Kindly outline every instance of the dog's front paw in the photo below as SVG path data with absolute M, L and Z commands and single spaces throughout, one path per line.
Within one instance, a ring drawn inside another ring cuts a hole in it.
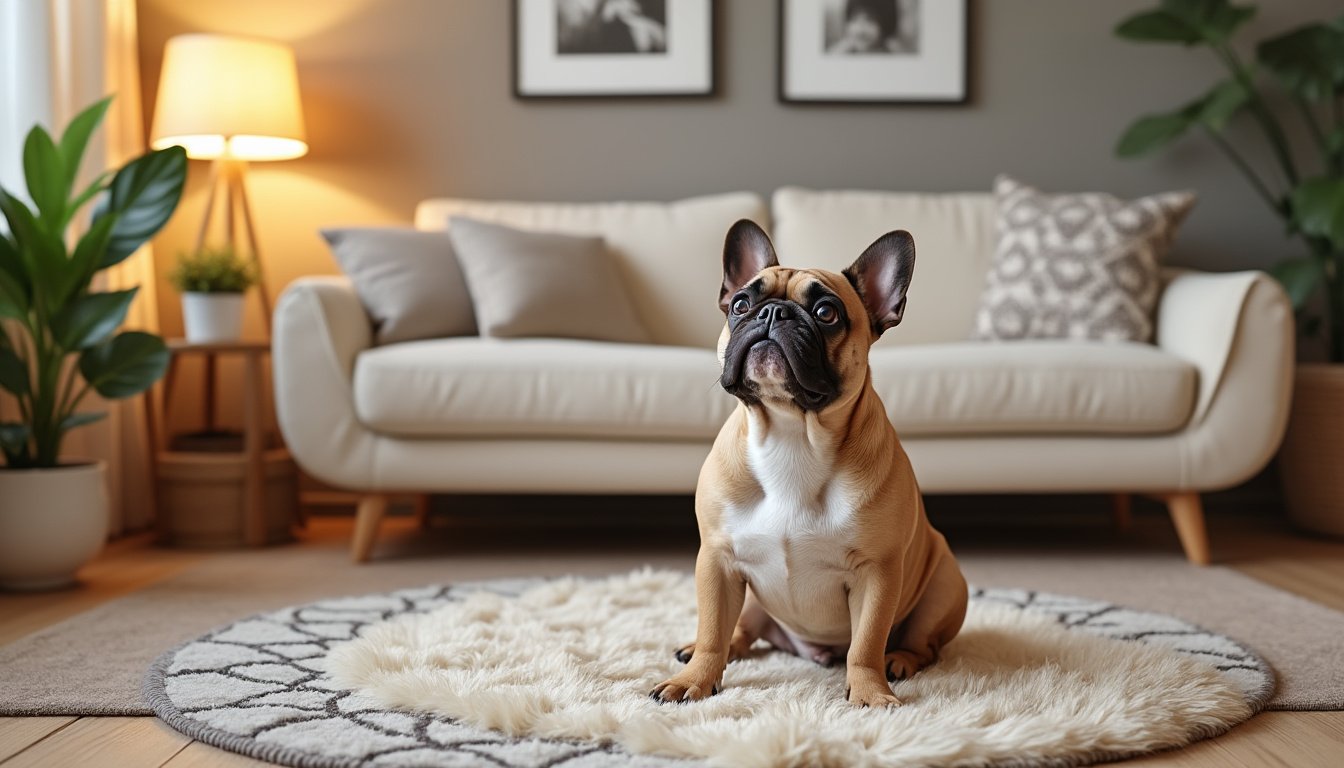
M 750 644 L 746 643 L 734 642 L 729 648 L 729 652 L 727 660 L 730 663 L 746 658 L 749 653 Z M 693 658 L 695 651 L 695 643 L 691 643 L 677 649 L 674 653 L 676 660 L 684 664 L 688 664 Z
M 903 703 L 893 694 L 889 685 L 881 675 L 851 676 L 846 694 L 849 703 L 858 707 L 876 707 L 881 708 L 899 706 Z
M 649 696 L 658 702 L 673 702 L 680 703 L 700 700 L 719 692 L 718 687 L 713 680 L 707 681 L 680 674 L 654 687 Z

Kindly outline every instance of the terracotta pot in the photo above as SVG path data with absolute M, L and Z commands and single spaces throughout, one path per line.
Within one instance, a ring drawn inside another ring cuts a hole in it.
M 1344 365 L 1305 364 L 1297 366 L 1293 400 L 1288 428 L 1279 456 L 1279 469 L 1290 518 L 1297 526 L 1310 531 L 1344 538 Z
M 54 589 L 74 584 L 76 571 L 101 551 L 107 536 L 109 515 L 104 462 L 39 469 L 0 469 L 0 588 L 16 590 Z

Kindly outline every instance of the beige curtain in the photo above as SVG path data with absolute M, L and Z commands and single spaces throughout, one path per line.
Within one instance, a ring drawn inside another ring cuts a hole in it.
M 20 159 L 23 136 L 34 123 L 42 123 L 56 135 L 83 108 L 107 94 L 116 95 L 104 125 L 90 146 L 80 176 L 85 183 L 103 169 L 121 164 L 145 150 L 138 55 L 135 0 L 0 0 L 0 119 L 0 183 L 13 192 L 24 191 Z M 153 491 L 144 421 L 143 398 L 106 402 L 90 395 L 86 409 L 107 411 L 107 419 L 71 433 L 64 444 L 66 456 L 107 461 L 113 534 L 147 527 L 153 519 Z M 140 289 L 126 327 L 155 331 L 158 327 L 155 273 L 149 245 L 99 277 L 99 290 L 119 290 L 138 285 Z

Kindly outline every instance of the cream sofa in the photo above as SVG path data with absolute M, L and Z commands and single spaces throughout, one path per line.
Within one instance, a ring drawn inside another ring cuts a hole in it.
M 353 557 L 367 558 L 390 492 L 684 493 L 693 491 L 700 465 L 735 401 L 718 387 L 714 346 L 723 320 L 716 303 L 723 236 L 735 219 L 750 218 L 770 227 L 782 263 L 842 269 L 876 236 L 895 227 L 909 229 L 917 241 L 918 260 L 904 323 L 877 343 L 871 354 L 874 381 L 927 492 L 1071 492 L 1148 493 L 1165 499 L 1190 561 L 1209 561 L 1199 493 L 1237 484 L 1260 470 L 1275 453 L 1285 425 L 1293 366 L 1293 313 L 1281 288 L 1263 273 L 1168 272 L 1153 345 L 1052 342 L 987 343 L 967 341 L 993 245 L 993 200 L 987 194 L 908 194 L 788 189 L 775 192 L 770 212 L 755 194 L 737 193 L 669 203 L 543 204 L 436 199 L 424 201 L 416 212 L 416 227 L 442 230 L 453 213 L 543 231 L 601 234 L 620 260 L 624 280 L 656 345 L 639 346 L 556 339 L 498 340 L 465 336 L 374 347 L 370 321 L 347 280 L 315 276 L 294 281 L 278 303 L 273 327 L 278 421 L 293 455 L 308 472 L 333 485 L 368 493 L 358 511 Z

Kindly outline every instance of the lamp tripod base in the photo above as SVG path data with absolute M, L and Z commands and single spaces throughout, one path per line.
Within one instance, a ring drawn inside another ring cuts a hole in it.
M 204 247 L 221 188 L 224 196 L 223 207 L 225 235 L 225 242 L 230 249 L 237 253 L 238 231 L 240 221 L 247 243 L 249 256 L 256 274 L 258 291 L 266 336 L 270 337 L 272 318 L 272 307 L 264 267 L 262 262 L 245 182 L 246 162 L 230 158 L 219 158 L 214 160 L 211 169 L 205 214 L 195 242 L 195 250 L 199 251 Z

